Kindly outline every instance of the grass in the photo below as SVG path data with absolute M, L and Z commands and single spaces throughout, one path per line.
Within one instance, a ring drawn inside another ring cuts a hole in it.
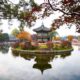
M 43 45 L 39 45 L 39 49 L 45 49 L 49 47 L 45 44 L 41 44 Z
M 17 47 L 16 50 L 21 50 L 21 47 Z
M 72 47 L 70 48 L 65 48 L 59 47 L 61 48 L 55 48 L 52 50 L 67 50 L 72 49 Z

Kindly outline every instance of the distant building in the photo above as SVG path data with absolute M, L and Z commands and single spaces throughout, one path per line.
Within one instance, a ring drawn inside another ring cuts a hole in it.
M 50 29 L 45 27 L 43 24 L 38 28 L 34 29 L 34 30 L 37 34 L 37 41 L 40 42 L 45 42 L 50 40 L 50 36 L 49 35 Z
M 19 39 L 12 35 L 9 35 L 9 40 L 10 42 L 14 42 L 19 41 Z

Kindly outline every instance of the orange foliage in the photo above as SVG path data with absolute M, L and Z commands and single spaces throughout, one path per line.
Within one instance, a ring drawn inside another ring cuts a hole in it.
M 17 38 L 22 39 L 29 40 L 27 41 L 32 41 L 31 35 L 27 32 L 25 31 L 23 31 L 17 35 Z
M 68 41 L 72 41 L 73 37 L 72 35 L 68 35 L 67 37 Z

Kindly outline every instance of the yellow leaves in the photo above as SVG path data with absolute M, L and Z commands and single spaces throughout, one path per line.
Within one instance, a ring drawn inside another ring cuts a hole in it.
M 51 39 L 53 40 L 60 40 L 62 38 L 58 37 L 56 37 L 56 36 Z
M 32 40 L 31 36 L 28 32 L 24 31 L 23 31 L 17 35 L 17 38 L 22 39 L 24 39 L 30 41 Z
M 67 37 L 68 41 L 72 41 L 73 37 L 72 35 L 68 35 Z

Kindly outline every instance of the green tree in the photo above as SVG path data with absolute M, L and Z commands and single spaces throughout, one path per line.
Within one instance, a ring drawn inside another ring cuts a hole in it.
M 15 29 L 12 30 L 11 34 L 16 37 L 18 35 L 20 31 L 19 30 L 15 28 Z
M 7 33 L 4 33 L 0 34 L 0 40 L 1 42 L 5 41 L 9 41 L 9 35 Z
M 4 42 L 5 41 L 9 41 L 9 37 L 8 33 L 3 33 Z
M 0 34 L 0 42 L 3 42 L 4 41 L 4 37 L 3 34 Z

